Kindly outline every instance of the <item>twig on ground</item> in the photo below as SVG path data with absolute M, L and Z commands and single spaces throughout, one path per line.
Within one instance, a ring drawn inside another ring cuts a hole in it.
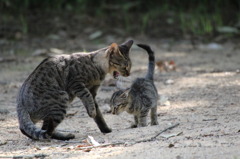
M 118 142 L 114 143 L 102 144 L 95 146 L 91 145 L 93 146 L 83 146 L 76 148 L 79 150 L 88 150 L 93 148 L 104 147 L 110 146 L 121 145 L 130 145 L 128 144 L 133 145 L 139 143 L 146 142 L 150 142 L 154 140 L 161 134 L 167 131 L 168 130 L 172 129 L 178 126 L 180 124 L 178 123 L 176 124 L 171 126 L 163 130 L 154 136 L 149 139 L 137 140 L 138 141 L 128 142 L 130 143 L 126 142 Z
M 58 131 L 62 132 L 75 133 L 79 133 L 79 131 L 75 130 L 69 130 L 57 129 Z
M 218 119 L 216 118 L 212 118 L 214 119 L 203 119 L 203 121 L 214 121 Z
M 79 147 L 76 149 L 80 150 L 83 150 L 95 148 L 102 147 L 112 146 L 125 144 L 125 142 L 119 142 L 115 143 L 102 144 L 95 146 L 89 146 Z
M 26 155 L 12 156 L 0 156 L 0 158 L 11 158 L 15 159 L 28 158 L 44 158 L 48 156 L 49 155 L 43 154 L 29 154 L 31 155 Z
M 180 124 L 178 123 L 176 124 L 175 124 L 163 130 L 157 134 L 153 137 L 149 139 L 145 139 L 136 141 L 136 143 L 147 142 L 153 141 L 154 140 L 161 134 L 167 131 L 168 130 L 172 129 L 178 126 Z

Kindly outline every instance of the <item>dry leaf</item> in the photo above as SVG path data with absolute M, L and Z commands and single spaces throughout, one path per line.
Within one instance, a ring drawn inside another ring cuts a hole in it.
M 174 147 L 174 144 L 169 144 L 168 148 L 169 147 L 170 148 Z
M 71 117 L 77 114 L 78 112 L 79 111 L 74 111 L 76 112 L 66 114 L 66 117 Z
M 161 72 L 166 71 L 167 72 L 171 71 L 175 71 L 176 69 L 176 65 L 174 61 L 173 60 L 167 61 L 160 60 L 156 62 L 156 64 L 158 68 Z
M 170 85 L 174 84 L 174 80 L 170 79 L 169 79 L 166 81 L 165 82 L 166 85 Z
M 88 136 L 88 141 L 94 146 L 99 146 L 100 145 L 92 136 Z
M 85 149 L 82 151 L 86 152 L 90 152 L 91 151 L 90 147 L 89 149 Z

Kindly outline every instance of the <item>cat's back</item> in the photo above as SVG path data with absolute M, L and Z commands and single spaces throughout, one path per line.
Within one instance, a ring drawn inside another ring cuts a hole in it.
M 42 82 L 46 83 L 50 82 L 51 83 L 50 81 L 45 81 L 52 79 L 56 77 L 56 72 L 60 72 L 67 67 L 69 59 L 70 59 L 70 55 L 66 55 L 65 54 L 61 55 L 49 57 L 43 60 L 35 69 L 29 76 L 25 81 L 24 84 L 32 84 Z
M 148 79 L 142 78 L 137 78 L 133 83 L 131 87 L 131 89 L 129 93 L 135 98 L 139 98 L 137 99 L 135 100 L 140 100 L 144 98 L 158 99 L 158 93 L 153 81 Z
M 46 90 L 49 90 L 53 88 L 60 88 L 61 86 L 62 76 L 64 76 L 63 69 L 66 69 L 68 61 L 70 57 L 69 55 L 57 55 L 59 56 L 55 56 L 49 57 L 43 60 L 28 77 L 24 82 L 19 91 L 18 97 L 18 101 L 24 99 L 35 96 L 39 96 L 39 92 L 46 92 Z
M 157 91 L 152 88 L 155 88 L 154 82 L 151 80 L 144 78 L 137 78 L 133 83 L 131 87 L 131 89 L 137 91 L 142 92 L 148 90 L 150 90 L 154 92 Z

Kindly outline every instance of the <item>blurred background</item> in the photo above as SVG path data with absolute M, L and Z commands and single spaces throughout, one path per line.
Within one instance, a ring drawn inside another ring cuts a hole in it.
M 221 43 L 229 40 L 236 42 L 240 36 L 240 0 L 216 0 L 212 1 L 208 0 L 153 0 L 149 1 L 143 0 L 124 0 L 118 1 L 102 0 L 100 1 L 94 0 L 6 0 L 0 0 L 0 55 L 12 55 L 25 54 L 36 51 L 36 49 L 48 48 L 52 47 L 69 51 L 79 51 L 99 48 L 101 44 L 105 46 L 112 42 L 121 42 L 129 38 L 143 39 L 150 42 L 162 39 L 179 40 L 188 40 L 193 44 L 200 42 L 207 43 L 211 41 L 215 41 Z

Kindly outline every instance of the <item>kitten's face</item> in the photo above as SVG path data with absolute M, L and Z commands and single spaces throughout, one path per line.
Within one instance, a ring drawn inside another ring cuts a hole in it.
M 111 113 L 113 114 L 117 114 L 117 115 L 124 111 L 127 105 L 127 94 L 125 93 L 121 90 L 114 92 L 112 96 L 110 101 Z
M 109 52 L 109 65 L 110 65 L 109 69 L 109 73 L 115 78 L 116 78 L 120 75 L 125 77 L 130 75 L 131 65 L 131 61 L 129 57 L 129 50 L 131 47 L 133 42 L 134 41 L 130 40 L 125 43 L 120 45 L 118 45 L 115 43 L 114 43 L 110 46 L 108 50 Z

